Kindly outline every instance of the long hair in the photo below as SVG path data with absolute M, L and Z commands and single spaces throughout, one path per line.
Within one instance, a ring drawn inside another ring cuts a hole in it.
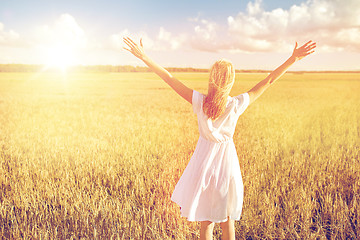
M 204 100 L 203 107 L 204 112 L 210 119 L 215 120 L 225 111 L 228 97 L 235 80 L 235 70 L 232 63 L 229 61 L 224 59 L 220 59 L 211 67 L 209 80 L 208 93 Z

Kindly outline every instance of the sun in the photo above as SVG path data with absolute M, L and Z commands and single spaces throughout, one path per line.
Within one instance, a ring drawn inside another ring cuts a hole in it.
M 59 70 L 63 72 L 66 72 L 69 67 L 74 65 L 76 61 L 75 50 L 73 46 L 61 44 L 55 44 L 57 45 L 50 46 L 46 48 L 46 62 L 45 64 L 47 69 L 54 69 Z

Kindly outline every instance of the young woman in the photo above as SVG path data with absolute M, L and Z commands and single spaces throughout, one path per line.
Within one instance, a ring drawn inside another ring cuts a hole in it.
M 200 239 L 212 239 L 214 223 L 220 223 L 223 233 L 223 239 L 235 239 L 234 220 L 240 220 L 243 200 L 243 185 L 238 158 L 233 140 L 233 136 L 238 118 L 252 102 L 256 100 L 266 89 L 282 76 L 293 63 L 314 52 L 317 43 L 310 41 L 298 48 L 297 42 L 290 58 L 250 90 L 235 97 L 230 97 L 229 94 L 235 79 L 235 70 L 231 62 L 223 59 L 216 62 L 211 68 L 207 96 L 187 87 L 174 77 L 166 70 L 155 62 L 145 54 L 141 40 L 139 45 L 129 38 L 124 38 L 124 42 L 128 46 L 127 50 L 144 62 L 150 69 L 158 75 L 185 100 L 192 104 L 193 110 L 197 115 L 200 135 L 197 145 L 192 157 L 177 184 L 171 198 L 175 202 L 180 206 L 181 214 L 190 221 L 201 221 Z

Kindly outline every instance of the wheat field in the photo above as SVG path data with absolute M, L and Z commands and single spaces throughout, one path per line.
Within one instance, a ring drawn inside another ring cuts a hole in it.
M 45 73 L 0 73 L 0 235 L 6 239 L 195 239 L 199 237 L 199 223 L 187 221 L 180 216 L 178 206 L 170 200 L 172 192 L 191 156 L 198 138 L 197 121 L 190 104 L 184 101 L 153 73 L 73 73 L 69 74 Z M 246 110 L 239 120 L 234 139 L 240 161 L 245 190 L 242 218 L 235 223 L 237 239 L 355 239 L 360 236 L 360 74 L 342 73 L 314 73 L 296 74 L 288 73 Z M 188 86 L 206 94 L 208 74 L 204 73 L 176 73 L 175 75 Z M 265 74 L 243 74 L 238 74 L 231 95 L 243 93 L 264 78 Z M 214 239 L 220 239 L 222 229 L 216 224 L 214 232 Z

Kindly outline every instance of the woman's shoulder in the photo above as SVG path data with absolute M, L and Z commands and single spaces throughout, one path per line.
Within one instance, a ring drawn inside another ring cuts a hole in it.
M 231 97 L 230 96 L 231 100 L 244 101 L 245 101 L 245 102 L 249 100 L 249 94 L 246 92 L 241 94 Z
M 206 95 L 199 92 L 195 90 L 193 90 L 193 98 L 195 98 L 195 100 L 200 101 L 202 101 L 206 96 Z
M 204 96 L 206 95 L 196 90 L 193 90 L 193 95 L 197 95 Z
M 241 109 L 245 110 L 248 106 L 250 102 L 249 94 L 246 92 L 239 95 L 232 97 L 231 96 L 231 101 L 236 107 L 236 109 Z
M 192 103 L 194 113 L 196 113 L 200 112 L 202 108 L 202 104 L 204 100 L 205 96 L 205 95 L 195 90 L 193 90 Z

